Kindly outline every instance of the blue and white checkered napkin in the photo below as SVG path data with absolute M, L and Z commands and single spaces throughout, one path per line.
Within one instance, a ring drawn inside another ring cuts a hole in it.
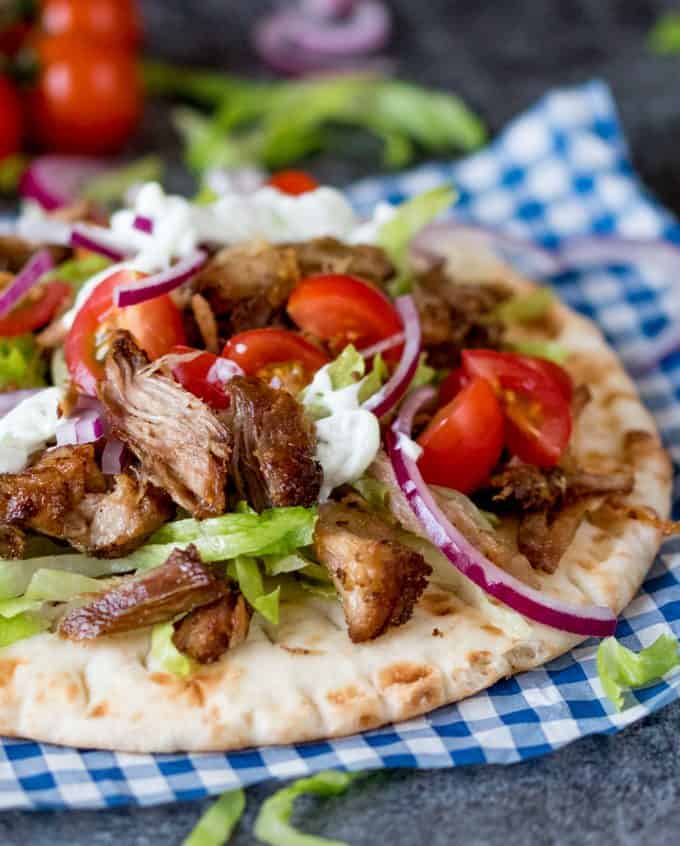
M 0 744 L 0 808 L 94 808 L 130 804 L 144 805 L 202 797 L 239 785 L 306 775 L 325 768 L 448 767 L 471 763 L 508 763 L 544 754 L 590 733 L 612 733 L 679 697 L 680 673 L 631 697 L 631 707 L 618 715 L 604 699 L 595 668 L 596 642 L 590 642 L 544 667 L 508 680 L 456 706 L 443 708 L 429 716 L 342 740 L 224 754 L 143 756 L 67 749 L 11 739 Z M 639 238 L 666 238 L 680 243 L 680 224 L 646 193 L 633 172 L 610 92 L 603 83 L 595 82 L 550 94 L 510 125 L 490 147 L 458 164 L 431 164 L 403 174 L 363 181 L 351 189 L 352 200 L 364 211 L 382 199 L 397 201 L 447 180 L 455 183 L 461 196 L 456 213 L 475 221 L 502 226 L 553 247 L 569 235 L 616 234 Z M 620 351 L 655 334 L 679 314 L 680 301 L 670 288 L 677 280 L 659 277 L 658 268 L 642 274 L 629 267 L 598 268 L 577 275 L 564 273 L 552 280 L 568 303 L 597 320 Z M 670 629 L 680 636 L 680 556 L 669 549 L 658 558 L 641 592 L 621 617 L 617 634 L 629 646 L 638 649 Z M 676 463 L 680 460 L 680 355 L 674 355 L 638 383 L 646 404 L 654 413 Z

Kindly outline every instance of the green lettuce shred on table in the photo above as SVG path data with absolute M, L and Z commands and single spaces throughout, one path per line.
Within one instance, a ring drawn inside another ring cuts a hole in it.
M 45 386 L 46 363 L 32 335 L 22 335 L 17 337 L 0 338 L 0 391 L 41 387 Z
M 624 693 L 626 689 L 638 688 L 661 680 L 665 674 L 680 664 L 680 655 L 678 641 L 670 635 L 661 634 L 654 643 L 637 653 L 626 648 L 613 637 L 606 638 L 599 645 L 596 659 L 598 674 L 605 693 L 619 711 L 624 707 Z
M 333 146 L 338 130 L 359 129 L 372 135 L 383 143 L 383 160 L 386 166 L 397 169 L 408 165 L 418 149 L 431 155 L 456 150 L 470 151 L 482 145 L 486 139 L 486 132 L 479 118 L 455 95 L 423 88 L 413 84 L 368 74 L 348 74 L 296 81 L 255 82 L 216 72 L 169 66 L 161 63 L 146 63 L 144 69 L 147 88 L 151 93 L 182 97 L 214 110 L 210 117 L 185 107 L 176 111 L 176 125 L 185 142 L 187 164 L 199 173 L 209 168 L 257 164 L 270 168 L 279 168 Z
M 669 11 L 659 17 L 650 32 L 648 40 L 649 46 L 652 52 L 662 55 L 680 55 L 680 12 L 676 11 Z
M 226 792 L 204 812 L 195 827 L 183 842 L 182 846 L 222 846 L 227 843 L 244 812 L 246 801 L 245 794 L 242 789 L 238 788 Z

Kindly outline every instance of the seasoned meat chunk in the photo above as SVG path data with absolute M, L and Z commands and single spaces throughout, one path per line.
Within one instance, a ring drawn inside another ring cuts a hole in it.
M 321 237 L 304 242 L 287 245 L 295 252 L 302 278 L 316 274 L 337 273 L 353 275 L 381 285 L 394 274 L 394 269 L 385 252 L 379 247 L 368 245 L 348 245 L 332 237 Z
M 423 345 L 428 353 L 428 363 L 435 367 L 450 367 L 458 364 L 461 350 L 467 348 L 498 348 L 503 339 L 504 327 L 501 321 L 493 317 L 493 310 L 511 295 L 505 287 L 497 285 L 481 285 L 456 283 L 446 277 L 441 266 L 435 266 L 432 270 L 418 278 L 418 282 L 414 287 L 413 294 L 420 317 L 423 336 Z
M 212 602 L 223 594 L 227 588 L 226 583 L 220 580 L 202 562 L 195 547 L 191 545 L 185 550 L 175 549 L 164 564 L 141 575 L 130 576 L 96 596 L 88 604 L 71 609 L 60 621 L 59 632 L 62 636 L 74 640 L 84 640 L 133 630 L 171 620 L 176 616 Z
M 114 435 L 126 444 L 139 460 L 144 473 L 153 484 L 167 491 L 175 502 L 199 519 L 224 513 L 226 505 L 227 462 L 230 456 L 229 431 L 209 407 L 170 378 L 159 373 L 160 364 L 149 365 L 148 360 L 127 332 L 119 332 L 115 337 L 105 361 L 105 379 L 98 384 L 98 394 L 106 410 Z
M 258 511 L 268 507 L 293 506 L 311 506 L 317 502 L 322 480 L 322 470 L 315 458 L 315 437 L 313 427 L 306 417 L 300 404 L 286 391 L 274 389 L 257 378 L 234 377 L 229 383 L 230 407 L 221 415 L 231 435 L 231 467 L 233 480 L 240 496 L 246 499 Z
M 251 613 L 243 597 L 237 589 L 233 587 L 227 590 L 223 597 L 207 605 L 197 608 L 175 624 L 175 632 L 172 639 L 177 649 L 201 664 L 211 663 L 219 659 L 224 652 L 242 643 L 246 638 L 248 633 Z
M 277 246 L 255 241 L 224 248 L 217 253 L 194 280 L 193 285 L 195 291 L 201 294 L 211 308 L 218 325 L 220 336 L 225 339 L 241 331 L 271 325 L 281 319 L 287 299 L 300 278 L 300 274 L 294 249 L 284 246 Z
M 20 560 L 24 557 L 26 542 L 26 538 L 24 532 L 20 529 L 14 526 L 0 526 L 0 558 Z
M 97 465 L 93 443 L 45 451 L 32 466 L 18 474 L 0 474 L 0 523 L 6 533 L 13 527 L 29 528 L 52 537 L 69 541 L 75 548 L 102 557 L 118 557 L 137 547 L 172 515 L 171 503 L 164 493 L 128 474 L 115 476 L 113 490 L 109 491 L 107 481 Z
M 318 523 L 315 530 L 314 547 L 319 560 L 327 569 L 341 598 L 351 640 L 360 643 L 377 637 L 390 627 L 402 625 L 411 617 L 414 605 L 425 588 L 431 569 L 420 554 L 409 549 L 397 541 L 393 529 L 358 501 L 345 504 L 332 502 L 321 505 Z
M 590 504 L 585 499 L 557 509 L 554 513 L 545 510 L 526 513 L 521 519 L 518 532 L 518 547 L 534 568 L 550 573 L 555 572 L 562 558 L 572 541 Z

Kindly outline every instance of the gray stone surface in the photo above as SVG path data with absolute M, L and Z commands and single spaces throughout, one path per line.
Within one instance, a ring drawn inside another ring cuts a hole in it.
M 345 840 L 355 846 L 382 844 L 464 844 L 470 846 L 587 846 L 604 843 L 614 846 L 671 846 L 680 842 L 680 822 L 677 812 L 680 784 L 680 703 L 618 735 L 585 739 L 547 758 L 508 767 L 473 767 L 449 771 L 388 773 L 377 775 L 338 800 L 301 802 L 299 811 L 308 831 Z M 393 0 L 399 25 L 392 49 L 402 75 L 462 92 L 495 130 L 550 86 L 604 75 L 614 87 L 638 166 L 650 185 L 680 211 L 680 101 L 677 83 L 680 61 L 652 57 L 645 49 L 644 34 L 660 9 L 673 3 L 605 0 L 522 0 L 486 2 L 478 0 Z M 270 4 L 256 0 L 143 0 L 150 52 L 176 60 L 222 66 L 233 72 L 263 73 L 248 48 L 247 25 Z M 0 815 L 0 843 L 10 846 L 151 846 L 179 844 L 205 806 L 205 802 L 148 809 L 126 809 L 110 812 L 31 814 L 11 811 Z M 154 104 L 148 112 L 139 146 L 153 145 L 178 160 L 164 106 Z M 349 161 L 327 157 L 313 167 L 323 178 L 340 183 L 364 174 L 369 163 L 365 157 Z M 266 785 L 249 790 L 248 814 L 235 841 L 240 846 L 249 843 L 254 811 L 273 788 Z

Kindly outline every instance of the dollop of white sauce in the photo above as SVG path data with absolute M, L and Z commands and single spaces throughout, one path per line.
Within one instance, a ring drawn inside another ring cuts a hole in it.
M 316 458 L 323 469 L 323 481 L 319 499 L 324 502 L 336 487 L 360 478 L 375 458 L 380 447 L 380 429 L 377 417 L 361 407 L 358 398 L 361 381 L 337 390 L 333 389 L 327 365 L 317 372 L 314 379 L 305 392 L 302 403 L 309 408 L 321 406 L 328 411 L 328 415 L 315 422 L 317 441 Z
M 51 387 L 40 391 L 20 403 L 0 420 L 0 473 L 18 473 L 26 467 L 30 455 L 39 450 L 44 449 L 55 436 L 58 422 L 58 412 L 59 404 L 64 394 L 64 389 L 57 387 Z

